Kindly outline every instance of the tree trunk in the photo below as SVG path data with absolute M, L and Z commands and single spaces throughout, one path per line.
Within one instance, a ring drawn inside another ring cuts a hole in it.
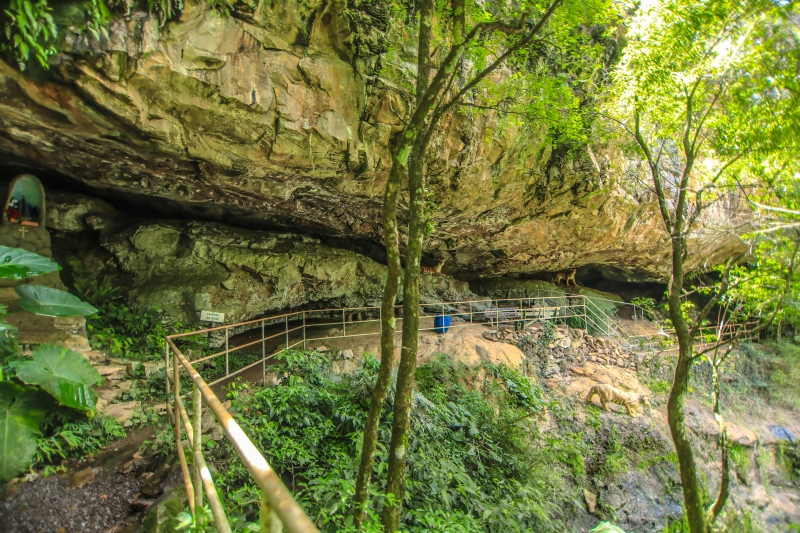
M 425 223 L 424 208 L 423 149 L 413 151 L 409 167 L 410 204 L 409 209 L 409 234 L 403 292 L 403 315 L 401 359 L 398 373 L 394 404 L 392 435 L 389 453 L 388 477 L 386 492 L 395 496 L 394 505 L 384 505 L 382 520 L 386 533 L 398 531 L 400 523 L 400 514 L 405 493 L 405 474 L 413 383 L 417 364 L 419 323 L 419 290 L 420 268 Z
M 358 529 L 366 518 L 366 505 L 368 500 L 369 486 L 374 464 L 379 424 L 391 377 L 395 356 L 395 346 L 394 339 L 396 324 L 394 309 L 401 272 L 399 241 L 396 219 L 397 197 L 403 173 L 395 160 L 387 183 L 384 198 L 384 238 L 386 242 L 388 268 L 387 279 L 382 299 L 381 312 L 381 362 L 378 375 L 372 396 L 364 430 L 361 459 L 357 476 L 353 506 L 354 524 Z
M 730 477 L 729 462 L 729 445 L 726 426 L 720 410 L 721 383 L 720 372 L 719 368 L 725 357 L 717 358 L 717 350 L 715 350 L 712 363 L 714 394 L 713 395 L 713 410 L 716 421 L 717 420 L 720 433 L 719 441 L 721 464 L 721 476 L 720 487 L 717 498 L 714 503 L 709 509 L 706 517 L 706 521 L 709 526 L 712 525 L 723 508 L 729 496 Z M 726 354 L 730 352 L 730 347 Z
M 399 281 L 402 272 L 401 268 L 396 211 L 398 191 L 402 180 L 402 162 L 396 153 L 384 197 L 384 236 L 387 248 L 388 276 L 381 307 L 381 363 L 365 425 L 361 457 L 354 498 L 354 524 L 358 529 L 366 519 L 366 507 L 373 468 L 381 413 L 387 394 L 394 362 L 394 339 L 396 324 L 394 309 Z M 433 0 L 423 0 L 420 10 L 420 22 L 418 68 L 416 103 L 418 107 L 428 85 L 430 74 L 430 56 L 433 10 Z M 407 145 L 415 139 L 405 136 L 401 145 Z M 419 261 L 417 261 L 417 277 L 419 274 Z M 406 322 L 404 318 L 404 333 Z
M 703 506 L 703 497 L 690 440 L 687 435 L 683 407 L 688 387 L 693 353 L 693 341 L 687 320 L 683 316 L 681 306 L 681 297 L 684 280 L 685 238 L 683 234 L 683 219 L 679 211 L 673 232 L 672 275 L 668 296 L 669 312 L 679 344 L 679 355 L 667 405 L 669 426 L 678 459 L 684 499 L 684 508 L 691 533 L 708 533 Z
M 466 22 L 465 0 L 451 0 L 453 23 L 453 43 L 457 45 L 463 42 L 465 36 Z

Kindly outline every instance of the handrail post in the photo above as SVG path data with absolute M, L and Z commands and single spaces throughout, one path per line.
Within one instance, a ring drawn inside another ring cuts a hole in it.
M 281 533 L 283 529 L 281 522 L 273 510 L 263 490 L 262 489 L 261 506 L 261 533 Z
M 175 354 L 173 361 L 173 370 L 174 374 L 173 383 L 174 400 L 175 404 L 174 412 L 175 428 L 174 430 L 177 448 L 189 504 L 192 515 L 195 516 L 196 511 L 195 506 L 194 491 L 192 486 L 190 474 L 180 437 L 180 428 L 181 414 L 179 410 L 180 392 L 179 369 L 177 354 Z M 187 437 L 192 436 L 187 433 Z
M 289 340 L 288 315 L 289 314 L 285 315 L 285 351 L 288 352 L 289 344 Z
M 169 344 L 165 339 L 165 366 L 164 370 L 165 374 L 165 390 L 166 395 L 165 398 L 165 403 L 168 404 L 169 402 L 170 386 L 168 377 L 169 369 Z
M 262 340 L 261 344 L 262 366 L 262 385 L 265 386 L 266 384 L 265 374 L 266 370 L 266 364 L 265 341 L 265 322 L 263 319 L 261 322 L 261 334 Z
M 229 375 L 229 329 L 227 326 L 225 329 L 225 376 Z
M 303 341 L 303 349 L 305 352 L 306 348 L 306 310 L 302 311 L 302 321 Z
M 193 443 L 194 471 L 194 487 L 195 509 L 200 509 L 203 505 L 203 491 L 201 465 L 202 460 L 202 450 L 201 446 L 202 442 L 202 400 L 199 389 L 195 384 L 193 387 L 193 407 L 194 423 L 193 430 L 194 434 Z
M 342 320 L 343 330 L 342 337 L 346 337 L 346 323 L 345 312 L 345 308 L 342 308 Z

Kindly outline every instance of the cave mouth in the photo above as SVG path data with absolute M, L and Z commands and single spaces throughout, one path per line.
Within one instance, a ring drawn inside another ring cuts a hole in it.
M 365 238 L 337 234 L 333 234 L 324 227 L 312 224 L 300 225 L 286 221 L 282 223 L 277 220 L 269 221 L 252 216 L 232 206 L 222 206 L 212 203 L 197 203 L 183 202 L 132 191 L 122 191 L 114 188 L 96 187 L 67 175 L 29 165 L 11 162 L 0 159 L 0 191 L 6 190 L 14 178 L 22 174 L 29 174 L 36 177 L 46 191 L 80 194 L 87 197 L 100 199 L 108 203 L 116 210 L 134 220 L 151 219 L 193 220 L 220 223 L 232 227 L 278 233 L 290 233 L 308 236 L 319 240 L 321 244 L 334 248 L 349 250 L 365 256 L 381 264 L 387 265 L 386 251 L 382 244 Z
M 661 282 L 647 281 L 637 277 L 635 273 L 626 271 L 610 265 L 586 265 L 576 269 L 576 280 L 579 285 L 592 289 L 617 295 L 627 302 L 636 297 L 643 297 L 652 298 L 657 302 L 662 300 L 667 289 L 667 283 Z

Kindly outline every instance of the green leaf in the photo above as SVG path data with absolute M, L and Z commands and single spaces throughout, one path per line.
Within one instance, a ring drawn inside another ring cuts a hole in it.
M 97 394 L 90 386 L 102 383 L 102 376 L 81 354 L 60 346 L 49 344 L 44 344 L 35 349 L 31 358 L 16 365 L 17 377 L 25 383 L 39 385 L 63 405 L 88 412 L 92 415 L 96 405 Z
M 36 285 L 24 285 L 16 287 L 16 291 L 22 298 L 18 303 L 24 309 L 32 313 L 47 316 L 83 316 L 95 314 L 98 310 L 89 304 L 82 301 L 75 296 L 67 292 L 52 288 Z
M 37 445 L 37 438 L 41 436 L 39 426 L 46 412 L 44 408 L 40 392 L 34 389 L 23 387 L 10 382 L 0 382 L 0 483 L 5 483 L 24 471 L 33 460 Z
M 23 249 L 0 246 L 0 278 L 5 279 L 14 279 L 19 280 L 39 275 L 46 274 L 58 271 L 61 267 L 50 259 L 40 255 Z

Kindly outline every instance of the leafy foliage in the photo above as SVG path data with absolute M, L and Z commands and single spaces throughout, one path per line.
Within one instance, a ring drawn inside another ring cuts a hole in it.
M 45 473 L 54 470 L 50 465 L 60 460 L 88 456 L 100 450 L 110 442 L 125 437 L 126 431 L 118 421 L 111 417 L 98 416 L 88 419 L 80 413 L 69 409 L 53 409 L 46 415 L 42 428 L 42 437 L 38 439 L 35 460 L 36 464 L 45 466 Z
M 404 529 L 412 532 L 443 531 L 558 530 L 552 518 L 571 497 L 557 472 L 567 467 L 553 460 L 549 447 L 541 445 L 535 423 L 544 406 L 543 393 L 518 371 L 500 365 L 469 369 L 441 355 L 417 370 L 419 389 L 413 393 L 413 403 Z M 230 409 L 259 449 L 264 450 L 270 463 L 295 489 L 293 493 L 305 510 L 321 524 L 324 531 L 349 531 L 348 510 L 354 490 L 354 479 L 358 466 L 357 447 L 378 365 L 376 360 L 369 356 L 354 374 L 336 377 L 330 373 L 331 361 L 325 354 L 292 352 L 283 355 L 282 382 L 278 387 L 237 391 Z M 259 502 L 258 491 L 241 465 L 234 461 L 219 468 L 221 485 L 227 489 L 230 504 L 254 516 Z M 379 478 L 386 468 L 387 450 L 379 446 L 372 488 L 373 496 L 365 531 L 377 530 L 376 515 L 385 500 Z M 391 428 L 387 409 L 382 417 L 379 432 L 382 442 L 388 441 Z
M 96 307 L 96 312 L 87 318 L 87 330 L 91 346 L 96 349 L 106 350 L 111 356 L 144 361 L 163 357 L 166 336 L 169 332 L 157 308 L 135 310 L 123 302 L 117 287 L 111 287 L 105 279 L 99 282 L 95 280 L 83 280 L 75 282 L 75 292 L 82 298 Z M 183 340 L 182 349 L 192 349 L 204 352 L 208 347 L 207 337 L 193 336 Z M 176 322 L 171 325 L 171 331 L 176 332 L 191 331 L 183 323 Z
M 58 271 L 61 267 L 50 259 L 35 253 L 19 248 L 11 248 L 4 246 L 0 246 L 0 278 L 5 279 L 9 279 L 20 280 L 39 275 L 47 274 Z
M 0 382 L 0 482 L 10 479 L 26 468 L 33 460 L 37 445 L 37 439 L 41 434 L 39 427 L 46 413 L 41 396 L 37 390 L 20 386 L 10 382 Z
M 24 470 L 34 458 L 37 438 L 42 435 L 40 427 L 46 413 L 54 409 L 77 409 L 82 415 L 94 416 L 97 394 L 91 387 L 103 381 L 100 375 L 80 354 L 59 346 L 45 344 L 38 347 L 29 357 L 20 353 L 15 341 L 13 328 L 4 323 L 0 323 L 2 338 L 0 345 L 0 425 L 5 431 L 0 449 L 0 483 L 6 482 Z M 51 316 L 76 316 L 93 313 L 97 310 L 67 292 L 34 285 L 22 285 L 15 290 L 22 296 L 20 307 L 31 312 Z M 6 264 L 14 264 L 12 268 L 0 269 L 0 278 L 17 279 L 22 275 L 55 271 L 46 258 L 27 252 L 6 249 L 0 251 L 6 259 Z M 1 308 L 0 316 L 5 315 L 8 310 Z
M 655 312 L 655 308 L 656 304 L 654 298 L 644 297 L 635 297 L 630 300 L 632 304 L 639 307 L 643 310 L 645 315 L 649 320 L 654 321 L 656 318 Z
M 21 70 L 23 71 L 32 53 L 42 67 L 47 68 L 49 58 L 56 53 L 54 43 L 57 36 L 57 29 L 49 6 L 46 0 L 11 0 L 9 8 L 4 11 L 7 19 L 4 25 L 4 31 L 6 40 L 2 45 L 2 50 L 13 55 Z
M 21 285 L 16 287 L 16 291 L 21 297 L 18 303 L 20 307 L 32 313 L 47 316 L 59 317 L 66 316 L 84 316 L 96 313 L 97 309 L 65 291 L 48 287 L 35 285 Z
M 33 352 L 31 358 L 17 362 L 14 366 L 17 378 L 30 385 L 39 385 L 63 405 L 93 414 L 94 407 L 97 401 L 97 394 L 90 386 L 102 383 L 102 378 L 95 368 L 82 356 L 76 352 L 56 345 L 45 344 L 36 348 Z
M 49 59 L 58 52 L 57 47 L 58 30 L 52 9 L 47 0 L 10 0 L 9 8 L 3 11 L 6 18 L 4 25 L 4 41 L 0 43 L 0 50 L 12 57 L 22 71 L 24 71 L 32 56 L 36 59 L 39 65 L 45 69 L 49 68 Z M 126 3 L 112 0 L 86 0 L 78 6 L 86 18 L 77 30 L 86 32 L 95 40 L 108 37 L 108 26 L 112 16 L 112 9 L 122 9 Z M 162 26 L 179 15 L 184 9 L 184 0 L 147 0 L 148 10 L 157 15 Z M 229 0 L 208 0 L 209 5 L 223 16 L 230 16 L 233 10 L 233 3 Z

